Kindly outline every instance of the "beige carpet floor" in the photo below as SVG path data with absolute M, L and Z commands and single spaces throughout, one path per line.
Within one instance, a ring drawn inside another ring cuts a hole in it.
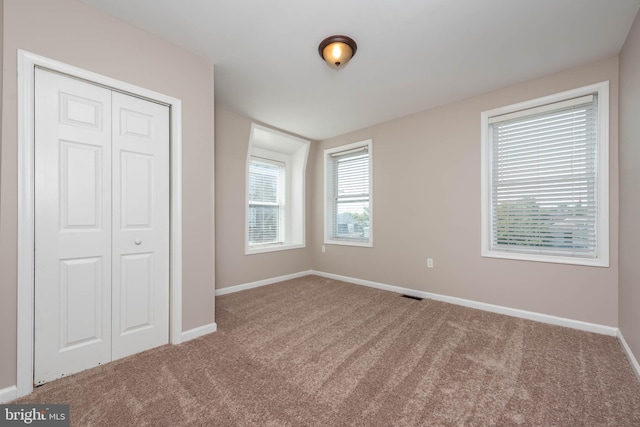
M 392 293 L 313 276 L 297 279 L 216 298 L 218 332 L 177 346 L 165 346 L 46 384 L 19 403 L 70 403 L 72 426 L 427 426 L 640 426 L 640 385 L 616 338 L 559 327 L 428 300 L 417 301 Z

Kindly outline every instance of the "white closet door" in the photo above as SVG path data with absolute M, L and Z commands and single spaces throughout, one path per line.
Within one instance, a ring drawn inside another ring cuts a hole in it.
M 112 202 L 113 228 L 113 305 L 112 358 L 116 359 L 168 343 L 169 333 L 169 160 L 169 111 L 168 107 L 123 94 L 113 92 L 112 154 L 113 158 L 113 198 Z
M 36 73 L 35 132 L 35 338 L 34 381 L 40 384 L 111 360 L 111 115 L 111 92 L 103 88 L 37 69 Z
M 34 383 L 39 384 L 119 358 L 168 343 L 169 331 L 169 111 L 168 107 L 37 68 L 35 94 L 35 328 Z

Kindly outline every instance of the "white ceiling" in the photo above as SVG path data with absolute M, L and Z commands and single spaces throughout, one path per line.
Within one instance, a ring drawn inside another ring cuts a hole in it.
M 237 0 L 82 0 L 87 3 L 205 57 L 215 63 L 215 87 L 216 105 L 310 139 L 319 140 L 434 107 L 613 55 L 619 52 L 640 5 L 640 0 Z M 358 42 L 357 54 L 341 71 L 331 70 L 319 57 L 317 49 L 321 40 L 332 34 L 346 34 Z

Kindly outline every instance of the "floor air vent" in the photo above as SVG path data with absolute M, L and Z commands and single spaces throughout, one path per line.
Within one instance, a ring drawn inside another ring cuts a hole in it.
M 409 295 L 404 294 L 400 296 L 402 296 L 402 297 L 419 301 L 421 301 L 424 299 L 422 298 Z

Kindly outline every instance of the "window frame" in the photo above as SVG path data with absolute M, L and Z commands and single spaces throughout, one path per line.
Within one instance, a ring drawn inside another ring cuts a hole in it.
M 365 140 L 327 149 L 324 150 L 324 244 L 363 247 L 373 247 L 373 232 L 374 228 L 373 201 L 373 143 L 372 139 Z M 369 190 L 368 194 L 369 212 L 369 236 L 367 241 L 361 240 L 342 238 L 337 238 L 331 234 L 332 227 L 330 223 L 335 214 L 329 211 L 335 203 L 330 203 L 329 199 L 336 197 L 331 193 L 331 188 L 337 188 L 337 185 L 330 185 L 329 181 L 331 178 L 329 169 L 331 160 L 333 154 L 347 151 L 356 150 L 363 147 L 367 147 L 369 159 Z
M 302 248 L 306 247 L 306 171 L 310 141 L 299 138 L 274 129 L 253 123 L 251 127 L 245 169 L 245 202 L 244 206 L 245 214 L 244 223 L 245 235 L 244 239 L 245 255 L 251 255 L 270 252 Z M 249 199 L 249 172 L 252 157 L 261 161 L 284 164 L 284 180 L 283 190 L 284 207 L 279 232 L 281 236 L 281 242 L 250 244 L 249 239 L 249 222 L 250 218 Z
M 609 267 L 609 113 L 609 81 L 594 84 L 531 100 L 486 111 L 481 112 L 481 256 L 486 257 L 552 263 L 601 267 Z M 525 253 L 501 250 L 492 246 L 493 226 L 492 179 L 493 166 L 492 162 L 493 154 L 490 138 L 489 122 L 492 117 L 515 113 L 569 100 L 596 93 L 598 97 L 597 115 L 597 178 L 596 191 L 597 195 L 596 236 L 596 257 L 574 257 L 565 255 Z

